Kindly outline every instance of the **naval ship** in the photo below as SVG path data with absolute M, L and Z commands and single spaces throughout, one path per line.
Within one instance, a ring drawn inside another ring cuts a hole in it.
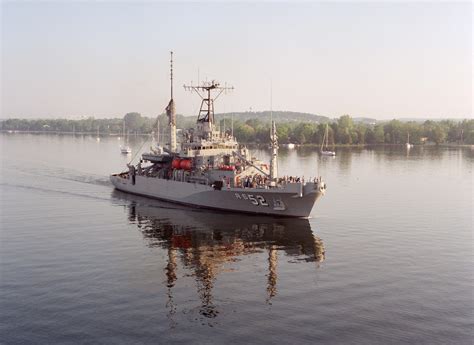
M 110 179 L 116 189 L 125 192 L 201 208 L 217 209 L 227 211 L 287 217 L 308 218 L 315 203 L 325 193 L 326 185 L 320 177 L 305 180 L 300 177 L 279 177 L 277 164 L 278 152 L 278 143 L 275 123 L 272 119 L 270 134 L 271 148 L 271 159 L 268 164 L 252 156 L 249 150 L 243 145 L 238 143 L 232 132 L 221 131 L 215 120 L 214 113 L 214 102 L 224 92 L 234 87 L 222 86 L 216 81 L 206 82 L 196 85 L 184 85 L 185 89 L 197 93 L 202 100 L 195 128 L 183 131 L 179 147 L 177 139 L 175 103 L 173 97 L 173 56 L 171 52 L 171 98 L 166 109 L 168 121 L 169 145 L 161 149 L 152 148 L 150 152 L 144 153 L 138 164 L 128 164 L 128 171 L 111 175 Z

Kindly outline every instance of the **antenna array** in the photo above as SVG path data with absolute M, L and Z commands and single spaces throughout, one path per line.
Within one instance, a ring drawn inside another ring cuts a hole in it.
M 209 82 L 204 82 L 200 85 L 192 85 L 192 81 L 190 85 L 183 85 L 185 90 L 198 93 L 202 100 L 197 122 L 214 122 L 214 102 L 223 92 L 226 93 L 234 89 L 234 87 L 225 85 L 226 86 L 221 86 L 217 81 L 213 80 Z M 211 96 L 211 91 L 217 92 L 216 96 L 213 99 Z

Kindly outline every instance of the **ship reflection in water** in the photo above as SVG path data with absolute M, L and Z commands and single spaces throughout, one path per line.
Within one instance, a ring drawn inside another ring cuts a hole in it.
M 167 261 L 165 269 L 168 298 L 167 306 L 171 319 L 176 310 L 176 306 L 173 300 L 173 289 L 178 279 L 177 271 L 179 265 L 186 270 L 191 271 L 197 284 L 197 292 L 201 304 L 199 312 L 205 318 L 215 318 L 219 313 L 213 300 L 213 290 L 218 274 L 223 271 L 229 272 L 227 264 L 238 261 L 241 256 L 266 253 L 268 262 L 267 271 L 266 302 L 271 304 L 271 299 L 277 295 L 278 277 L 278 254 L 282 252 L 293 261 L 315 262 L 317 266 L 325 259 L 325 249 L 321 239 L 313 235 L 309 221 L 305 219 L 278 218 L 242 215 L 192 209 L 172 204 L 129 195 L 115 191 L 115 197 L 129 200 L 128 211 L 129 221 L 136 224 L 146 240 L 148 246 L 161 248 L 167 251 Z

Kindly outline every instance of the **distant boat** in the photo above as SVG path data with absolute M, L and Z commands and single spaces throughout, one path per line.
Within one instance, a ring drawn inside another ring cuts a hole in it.
M 164 154 L 164 149 L 162 145 L 161 144 L 161 139 L 163 135 L 160 134 L 160 124 L 158 119 L 157 118 L 156 138 L 155 140 L 155 135 L 152 140 L 152 145 L 150 148 L 152 152 L 152 153 L 157 154 L 159 155 Z
M 122 154 L 131 154 L 132 151 L 130 147 L 128 146 L 122 146 L 120 149 Z
M 289 143 L 285 144 L 282 144 L 282 146 L 287 148 L 289 149 L 293 149 L 297 146 L 293 143 Z
M 128 132 L 126 137 L 125 135 L 125 121 L 123 121 L 123 136 L 125 137 L 125 141 L 124 145 L 120 147 L 120 150 L 122 154 L 131 154 L 132 150 L 131 149 L 127 144 L 128 140 Z
M 330 151 L 328 148 L 329 145 L 328 144 L 329 137 L 328 132 L 328 125 L 327 123 L 325 132 L 324 134 L 320 151 L 321 155 L 326 156 L 336 156 L 336 155 L 335 151 Z
M 410 143 L 409 134 L 410 133 L 407 133 L 407 137 L 406 148 L 409 149 L 413 147 L 414 145 Z
M 99 142 L 100 142 L 101 138 L 100 140 L 100 131 L 98 126 L 97 129 L 97 134 L 96 141 Z

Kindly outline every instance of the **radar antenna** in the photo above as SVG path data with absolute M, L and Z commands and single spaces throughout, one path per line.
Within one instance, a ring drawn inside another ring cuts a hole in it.
M 213 80 L 210 82 L 204 82 L 200 85 L 192 85 L 192 81 L 190 85 L 184 85 L 185 90 L 198 93 L 197 94 L 201 97 L 202 101 L 199 112 L 197 122 L 208 122 L 212 124 L 214 123 L 214 101 L 223 93 L 234 89 L 234 86 L 221 86 L 217 81 Z M 215 90 L 217 93 L 213 99 L 211 96 L 211 91 Z

